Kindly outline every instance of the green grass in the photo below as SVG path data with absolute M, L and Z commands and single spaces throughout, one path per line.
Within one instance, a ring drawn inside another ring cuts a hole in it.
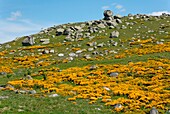
M 104 106 L 104 103 L 101 103 L 100 100 L 96 103 L 91 105 L 88 104 L 89 100 L 80 99 L 76 100 L 76 104 L 72 104 L 74 103 L 66 100 L 70 96 L 61 96 L 53 98 L 43 97 L 38 98 L 33 96 L 27 95 L 19 94 L 9 91 L 0 91 L 0 96 L 9 96 L 9 99 L 0 99 L 0 113 L 5 114 L 63 114 L 110 114 L 115 113 L 111 111 L 114 107 L 108 107 Z M 61 69 L 61 70 L 66 69 L 72 67 L 82 67 L 87 65 L 104 64 L 126 64 L 130 61 L 135 62 L 142 61 L 146 61 L 149 59 L 154 59 L 165 58 L 170 59 L 170 54 L 169 52 L 149 54 L 141 56 L 135 55 L 121 59 L 107 59 L 101 60 L 85 61 L 77 58 L 71 62 L 65 63 L 58 63 L 59 57 L 57 57 L 57 53 L 64 53 L 68 55 L 69 52 L 74 52 L 70 50 L 73 46 L 78 47 L 77 44 L 81 45 L 80 49 L 88 49 L 87 42 L 91 42 L 88 38 L 84 38 L 84 41 L 72 42 L 72 45 L 63 45 L 59 47 L 54 46 L 57 43 L 63 43 L 64 36 L 57 36 L 53 39 L 51 35 L 55 35 L 55 29 L 50 31 L 50 35 L 44 34 L 39 35 L 38 33 L 33 36 L 36 38 L 36 45 L 40 44 L 39 42 L 40 38 L 49 38 L 51 42 L 48 46 L 52 44 L 52 47 L 46 49 L 55 49 L 56 53 L 53 54 L 48 58 L 48 61 L 56 61 L 49 66 L 43 67 L 34 68 L 30 68 L 31 73 L 38 73 L 39 69 L 46 68 L 57 67 Z M 158 40 L 163 39 L 167 42 L 170 41 L 170 34 L 165 35 L 163 34 L 159 34 L 160 26 L 163 22 L 167 24 L 168 19 L 170 21 L 170 17 L 156 21 L 153 18 L 152 21 L 141 21 L 138 19 L 133 20 L 128 20 L 126 16 L 122 19 L 123 23 L 118 26 L 125 25 L 125 22 L 132 22 L 136 21 L 136 23 L 131 30 L 129 27 L 126 29 L 119 29 L 120 34 L 120 38 L 112 39 L 120 43 L 119 39 L 121 39 L 124 46 L 123 48 L 119 45 L 114 47 L 115 46 L 108 47 L 107 45 L 107 50 L 121 50 L 117 52 L 123 52 L 127 47 L 128 49 L 138 47 L 137 45 L 130 47 L 128 42 L 134 37 L 134 34 L 139 34 L 140 39 L 147 39 L 153 36 Z M 9 52 L 11 50 L 17 50 L 13 55 L 7 54 L 4 56 L 10 59 L 14 58 L 14 54 L 15 55 L 19 56 L 19 53 L 22 53 L 24 57 L 26 55 L 30 55 L 30 51 L 19 51 L 18 49 L 23 47 L 21 43 L 24 37 L 14 42 L 10 42 L 2 45 L 2 48 L 0 48 L 0 52 L 5 50 Z M 0 85 L 5 85 L 8 81 L 23 78 L 25 73 L 27 73 L 27 68 L 14 69 L 14 74 L 6 76 L 0 75 Z M 106 32 L 104 33 L 98 35 L 102 37 L 104 36 L 105 38 L 100 38 L 96 36 L 92 41 L 96 41 L 98 43 L 102 42 L 106 43 L 111 39 L 109 37 L 109 33 L 117 29 L 111 29 L 105 28 Z M 136 30 L 139 26 L 143 27 L 144 26 L 148 26 L 148 28 L 142 28 L 137 31 Z M 7 61 L 0 65 L 0 66 L 5 65 L 11 66 Z M 11 48 L 7 49 L 4 47 L 8 44 L 11 44 Z M 162 30 L 167 31 L 170 33 L 170 27 L 168 27 Z M 149 29 L 154 30 L 154 33 L 146 33 Z M 105 47 L 96 49 L 103 52 Z M 42 79 L 42 75 L 34 78 L 38 79 Z M 81 23 L 74 23 L 70 25 L 78 25 Z M 34 50 L 36 56 L 39 52 L 36 50 Z M 18 112 L 19 109 L 23 110 L 23 112 Z M 37 63 L 42 60 L 40 60 L 34 62 Z M 115 99 L 120 96 L 114 96 Z M 69 50 L 64 50 L 69 47 Z M 113 54 L 108 56 L 115 56 Z M 89 54 L 90 52 L 84 52 Z M 41 59 L 46 61 L 47 59 Z M 142 26 L 141 22 L 144 23 Z M 17 62 L 15 65 L 18 66 Z M 108 35 L 104 34 L 107 33 Z M 96 35 L 96 33 L 93 34 Z

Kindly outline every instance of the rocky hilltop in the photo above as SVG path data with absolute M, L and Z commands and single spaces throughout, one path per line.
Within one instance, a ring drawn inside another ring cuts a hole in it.
M 147 114 L 170 113 L 170 87 L 169 89 L 170 76 L 170 15 L 164 13 L 159 16 L 153 16 L 142 14 L 138 14 L 134 15 L 130 14 L 126 16 L 115 15 L 110 9 L 103 12 L 103 19 L 76 23 L 69 23 L 48 28 L 43 30 L 36 34 L 19 38 L 17 38 L 13 41 L 6 43 L 0 45 L 0 113 L 17 113 L 21 112 L 26 113 L 81 113 L 91 113 L 95 114 L 112 113 L 145 113 Z

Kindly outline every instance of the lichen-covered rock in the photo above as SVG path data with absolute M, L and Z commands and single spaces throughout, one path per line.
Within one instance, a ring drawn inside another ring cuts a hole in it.
M 22 41 L 22 45 L 25 46 L 30 46 L 34 44 L 34 38 L 30 36 L 28 36 Z

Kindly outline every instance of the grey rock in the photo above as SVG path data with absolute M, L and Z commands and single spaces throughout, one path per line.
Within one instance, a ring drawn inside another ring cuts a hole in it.
M 96 26 L 103 29 L 104 27 L 105 29 L 105 25 L 101 23 Z
M 156 44 L 165 44 L 162 42 L 156 41 Z
M 76 31 L 81 31 L 83 29 L 79 26 L 76 26 L 74 27 Z
M 122 16 L 118 14 L 114 16 L 114 19 L 121 19 L 122 17 Z
M 42 42 L 42 44 L 49 44 L 50 43 L 50 39 L 40 39 L 40 42 Z
M 121 29 L 126 29 L 127 28 L 124 24 L 123 26 L 122 24 Z
M 85 37 L 87 38 L 88 37 L 92 34 L 89 33 L 85 33 L 84 36 Z
M 110 38 L 118 38 L 119 36 L 119 32 L 118 31 L 114 31 L 110 33 Z
M 49 50 L 46 49 L 41 53 L 45 54 L 49 54 Z
M 91 42 L 86 45 L 90 46 L 96 46 L 97 44 L 97 42 Z
M 6 48 L 10 48 L 12 47 L 8 44 L 4 47 Z
M 117 46 L 118 44 L 118 42 L 114 42 L 113 41 L 112 46 Z
M 113 26 L 109 26 L 109 30 L 110 29 L 116 28 Z
M 101 43 L 96 46 L 98 47 L 103 47 L 104 45 L 104 43 Z
M 8 84 L 4 87 L 6 88 L 10 88 L 14 89 L 14 86 L 13 86 L 9 84 Z
M 28 74 L 25 78 L 25 80 L 33 80 L 33 78 L 29 75 Z
M 90 21 L 86 23 L 87 25 L 91 26 L 93 22 L 91 21 Z
M 0 72 L 0 75 L 7 75 L 7 73 L 5 72 Z
M 116 22 L 119 24 L 123 22 L 119 19 L 116 19 Z
M 68 41 L 73 41 L 75 40 L 70 37 L 72 36 L 68 36 L 63 40 Z
M 154 107 L 150 110 L 150 113 L 148 114 L 159 114 L 158 110 Z
M 65 29 L 63 33 L 63 35 L 68 35 L 72 34 L 73 31 L 69 28 L 70 29 Z
M 92 65 L 91 67 L 90 65 L 90 70 L 95 70 L 99 67 L 96 65 Z
M 72 57 L 67 57 L 66 59 L 70 61 L 73 61 L 75 59 Z
M 128 14 L 128 17 L 132 17 L 133 16 L 130 12 L 130 14 Z
M 133 20 L 135 18 L 133 17 L 128 17 L 129 20 Z
M 22 45 L 25 46 L 30 46 L 34 44 L 34 38 L 30 36 L 28 36 L 22 41 Z
M 31 90 L 27 93 L 31 94 L 35 94 L 38 93 L 34 90 Z
M 99 28 L 97 27 L 89 27 L 89 31 L 90 33 L 94 33 L 98 32 Z
M 115 103 L 114 108 L 122 108 L 122 105 L 120 104 L 116 104 Z
M 65 55 L 63 53 L 59 53 L 58 55 L 59 57 L 63 57 Z
M 57 28 L 56 35 L 58 36 L 62 35 L 64 33 L 64 29 L 63 28 L 59 28 L 58 30 Z
M 111 77 L 116 77 L 120 74 L 117 72 L 112 72 L 108 75 Z
M 8 99 L 10 97 L 8 96 L 0 96 L 0 99 Z
M 69 56 L 72 57 L 76 57 L 76 54 L 74 53 L 70 53 Z
M 52 49 L 48 52 L 51 53 L 55 53 L 55 51 L 56 50 Z
M 83 50 L 80 50 L 76 51 L 76 54 L 79 54 L 83 52 Z
M 88 48 L 88 51 L 93 51 L 95 49 L 93 48 Z
M 49 95 L 49 97 L 58 97 L 60 95 L 56 94 L 53 94 Z
M 99 52 L 97 51 L 95 51 L 91 54 L 95 55 L 99 55 Z
M 110 10 L 105 10 L 103 14 L 105 18 L 108 17 L 112 17 L 113 16 L 113 12 Z
M 83 28 L 87 25 L 85 24 L 81 24 L 80 27 Z
M 106 22 L 107 26 L 114 26 L 114 27 L 118 25 L 119 24 L 115 21 L 117 20 L 113 21 L 108 21 Z
M 87 59 L 91 59 L 91 56 L 88 54 L 87 54 L 83 56 L 85 57 L 83 58 Z

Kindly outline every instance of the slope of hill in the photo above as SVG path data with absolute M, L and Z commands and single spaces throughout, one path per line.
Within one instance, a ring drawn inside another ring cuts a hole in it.
M 70 23 L 45 29 L 36 34 L 19 38 L 7 43 L 0 45 L 0 113 L 66 113 L 82 114 L 87 113 L 91 114 L 116 113 L 147 113 L 154 114 L 158 112 L 161 113 L 170 113 L 170 30 L 170 15 L 166 14 L 162 14 L 161 16 L 151 16 L 138 14 L 134 15 L 129 14 L 128 16 L 122 17 L 118 15 L 113 16 L 113 13 L 109 10 L 104 11 L 104 19 L 77 23 Z

